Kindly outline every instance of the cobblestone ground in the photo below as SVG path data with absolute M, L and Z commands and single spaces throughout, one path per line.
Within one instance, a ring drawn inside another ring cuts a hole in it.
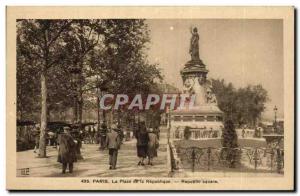
M 47 147 L 47 152 L 48 158 L 37 158 L 37 155 L 32 150 L 17 152 L 17 175 L 21 177 L 21 168 L 29 168 L 29 175 L 26 177 L 78 177 L 76 176 L 85 177 L 167 177 L 169 172 L 167 168 L 167 144 L 166 135 L 163 131 L 161 134 L 160 145 L 158 152 L 158 157 L 153 161 L 154 165 L 152 166 L 147 165 L 143 166 L 137 166 L 138 160 L 136 153 L 136 140 L 134 139 L 128 142 L 124 142 L 119 151 L 117 166 L 117 170 L 109 170 L 108 161 L 108 150 L 100 151 L 98 148 L 99 146 L 95 144 L 83 144 L 81 151 L 84 159 L 79 161 L 74 164 L 74 171 L 72 174 L 68 173 L 64 174 L 61 173 L 61 164 L 57 162 L 57 150 L 50 146 Z

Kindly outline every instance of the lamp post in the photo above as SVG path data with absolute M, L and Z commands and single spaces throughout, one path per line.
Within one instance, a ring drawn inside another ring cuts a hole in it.
M 274 110 L 274 130 L 276 134 L 277 132 L 277 114 L 278 108 L 276 106 L 276 104 L 273 110 Z
M 73 102 L 73 123 L 76 123 L 78 120 L 78 115 L 80 111 L 77 110 L 79 109 L 78 102 L 78 93 L 80 93 L 78 87 L 79 87 L 78 83 L 79 81 L 79 77 L 81 73 L 81 69 L 77 66 L 76 67 L 72 67 L 70 70 L 71 76 L 71 80 L 73 88 L 73 97 L 74 95 Z
M 280 128 L 278 131 L 277 126 L 277 114 L 278 108 L 275 106 L 273 110 L 274 110 L 274 130 L 277 135 L 277 139 L 276 150 L 277 154 L 276 152 L 277 168 L 277 172 L 280 173 L 282 168 L 283 168 L 284 158 L 283 153 L 282 155 L 283 149 L 281 149 L 280 144 L 283 139 L 283 135 L 281 135 L 280 130 Z
M 103 84 L 100 88 L 101 94 L 102 97 L 103 95 L 103 94 L 109 89 L 105 86 Z M 106 124 L 106 114 L 105 110 L 102 110 L 103 119 L 103 123 Z M 99 106 L 100 108 L 100 105 Z
M 81 147 L 82 143 L 80 134 L 81 124 L 81 117 L 79 117 L 79 115 L 81 116 L 81 105 L 79 104 L 82 104 L 81 95 L 81 87 L 79 83 L 80 82 L 80 78 L 82 71 L 82 70 L 79 66 L 75 66 L 70 69 L 73 94 L 74 98 L 73 99 L 73 121 L 74 129 L 71 130 L 75 133 L 74 138 L 76 141 L 77 139 L 76 150 L 76 155 L 78 160 L 84 159 L 83 158 L 81 154 Z
M 101 93 L 100 88 L 98 84 L 97 86 L 97 90 L 96 88 L 97 92 L 97 124 L 98 124 L 97 128 L 98 130 L 97 131 L 101 130 L 100 129 L 100 120 L 101 122 L 100 117 L 100 98 L 102 91 Z
M 98 131 L 100 128 L 100 108 L 101 110 L 100 105 L 100 100 L 103 95 L 106 90 L 107 92 L 107 88 L 105 84 L 106 84 L 106 81 L 99 82 L 98 77 L 97 78 L 97 109 L 98 125 Z M 106 124 L 106 115 L 105 110 L 102 111 L 103 119 L 103 123 Z

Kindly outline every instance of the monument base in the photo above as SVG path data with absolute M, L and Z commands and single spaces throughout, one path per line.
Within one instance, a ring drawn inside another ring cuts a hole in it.
M 193 60 L 186 62 L 184 69 L 181 70 L 181 75 L 183 79 L 184 82 L 186 78 L 191 77 L 201 78 L 200 77 L 206 78 L 206 76 L 208 72 L 205 65 L 202 61 L 203 60 L 191 61 Z
M 197 59 L 199 60 L 192 60 L 188 61 L 185 65 L 185 68 L 196 67 L 205 68 L 205 64 L 203 63 L 201 59 Z
M 223 112 L 215 105 L 209 104 L 207 105 L 197 106 L 187 109 L 178 109 L 170 112 L 171 136 L 174 139 L 183 139 L 185 127 L 189 127 L 191 132 L 191 139 L 195 139 L 220 138 L 222 135 L 223 123 Z

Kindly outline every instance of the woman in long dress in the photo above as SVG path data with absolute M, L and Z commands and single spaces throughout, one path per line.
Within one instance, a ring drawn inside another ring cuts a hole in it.
M 159 147 L 159 143 L 157 134 L 153 131 L 153 128 L 150 128 L 148 134 L 149 139 L 147 151 L 148 159 L 148 165 L 153 165 L 153 158 L 156 157 L 157 157 L 157 148 Z
M 145 122 L 141 122 L 141 124 L 135 135 L 137 140 L 137 155 L 139 158 L 138 166 L 139 165 L 145 165 L 144 162 L 144 160 L 147 156 L 147 150 L 149 138 L 148 135 L 146 128 Z

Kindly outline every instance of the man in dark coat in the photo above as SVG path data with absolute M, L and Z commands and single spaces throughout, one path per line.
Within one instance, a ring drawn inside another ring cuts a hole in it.
M 119 135 L 121 144 L 123 143 L 124 135 L 124 131 L 123 133 L 122 127 L 119 123 L 117 126 L 117 131 Z
M 58 153 L 58 162 L 62 163 L 62 173 L 65 173 L 68 166 L 69 169 L 69 172 L 72 173 L 73 171 L 73 162 L 75 162 L 77 161 L 76 152 L 76 144 L 73 138 L 70 133 L 70 128 L 68 127 L 64 127 L 64 132 L 58 136 L 58 142 L 59 146 Z
M 104 150 L 105 149 L 106 141 L 107 131 L 107 127 L 106 123 L 102 123 L 99 135 L 100 145 L 100 150 Z
M 120 137 L 117 131 L 118 131 L 116 125 L 112 125 L 111 130 L 111 132 L 107 133 L 106 140 L 106 145 L 109 150 L 109 165 L 110 165 L 109 169 L 116 169 L 116 167 L 118 151 L 120 147 L 121 141 L 120 142 Z
M 75 125 L 72 129 L 70 133 L 70 134 L 76 142 L 75 148 L 76 150 L 76 155 L 78 160 L 82 160 L 83 158 L 82 153 L 81 155 L 81 151 L 83 136 L 83 131 L 81 131 L 81 128 L 77 125 Z

